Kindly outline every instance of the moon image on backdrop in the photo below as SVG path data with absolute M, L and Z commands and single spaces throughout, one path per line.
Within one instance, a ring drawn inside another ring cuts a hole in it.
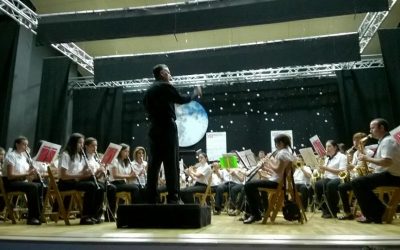
M 208 126 L 208 116 L 205 110 L 202 105 L 195 101 L 190 101 L 192 102 L 186 104 L 180 105 L 176 105 L 176 121 L 178 133 L 179 143 L 179 147 L 186 147 L 191 146 L 195 144 L 201 140 L 204 136 L 207 130 Z

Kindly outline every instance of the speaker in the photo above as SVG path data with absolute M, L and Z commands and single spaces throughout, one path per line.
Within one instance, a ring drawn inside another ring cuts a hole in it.
M 117 212 L 117 228 L 200 228 L 210 224 L 211 222 L 211 208 L 208 206 L 201 206 L 197 204 L 186 204 L 182 205 L 168 204 L 135 204 L 131 205 L 119 205 Z

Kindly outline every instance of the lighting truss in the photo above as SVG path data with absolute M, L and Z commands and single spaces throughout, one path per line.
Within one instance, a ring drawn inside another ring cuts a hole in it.
M 40 17 L 33 11 L 23 3 L 19 0 L 0 0 L 0 8 L 4 13 L 8 15 L 19 23 L 27 28 L 36 35 L 36 31 L 38 24 L 38 20 Z M 93 58 L 75 44 L 73 43 L 62 43 L 58 44 L 51 44 L 52 47 L 56 49 L 82 67 L 93 75 L 94 73 Z
M 334 77 L 336 71 L 346 69 L 354 69 L 377 68 L 384 67 L 383 58 L 376 56 L 365 57 L 360 61 L 347 63 L 327 64 L 308 66 L 294 66 L 273 68 L 253 70 L 247 70 L 232 72 L 226 72 L 202 74 L 175 76 L 173 79 L 175 87 L 190 87 L 199 85 L 204 86 L 244 83 L 266 82 L 270 81 L 283 80 L 297 78 Z M 92 77 L 79 78 L 71 79 L 70 86 L 74 90 L 85 89 L 110 88 L 123 87 L 125 92 L 144 91 L 153 82 L 153 78 L 147 78 L 131 80 L 111 81 L 95 83 Z
M 387 16 L 389 12 L 397 1 L 398 0 L 389 0 L 389 9 L 388 11 L 376 12 L 369 12 L 364 18 L 358 30 L 359 36 L 360 49 L 360 53 L 362 53 L 369 43 L 372 38 L 375 34 L 378 29 Z
M 30 30 L 35 34 L 36 34 L 36 29 L 38 25 L 38 17 L 36 13 L 19 0 L 0 0 L 0 9 L 16 21 Z

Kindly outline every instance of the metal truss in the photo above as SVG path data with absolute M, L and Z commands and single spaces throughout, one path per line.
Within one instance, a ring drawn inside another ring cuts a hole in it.
M 360 53 L 362 53 L 369 43 L 372 38 L 375 34 L 378 29 L 387 16 L 389 12 L 397 1 L 398 0 L 389 0 L 389 11 L 377 12 L 369 12 L 364 18 L 358 30 L 359 35 Z
M 58 44 L 51 44 L 51 46 L 59 51 L 68 57 L 93 75 L 94 73 L 93 58 L 80 48 L 74 43 L 62 43 Z
M 36 30 L 38 26 L 38 22 L 39 16 L 33 11 L 23 3 L 19 0 L 0 0 L 0 8 L 4 13 L 8 15 L 19 23 L 24 26 L 36 35 Z M 89 72 L 94 75 L 93 58 L 75 44 L 73 43 L 61 43 L 59 44 L 51 44 L 51 46 L 59 51 L 68 57 L 83 68 Z
M 16 21 L 30 30 L 35 34 L 36 34 L 36 30 L 38 25 L 38 15 L 23 3 L 19 0 L 0 0 L 0 9 Z
M 201 74 L 191 75 L 175 76 L 173 80 L 176 87 L 189 87 L 199 85 L 203 86 L 228 84 L 264 82 L 297 78 L 334 77 L 337 70 L 354 69 L 377 68 L 384 67 L 383 58 L 376 56 L 371 56 L 369 57 L 365 57 L 360 61 L 348 63 L 327 64 L 308 66 L 294 66 L 242 71 Z M 153 82 L 153 78 L 148 78 L 120 81 L 114 81 L 94 83 L 93 77 L 87 77 L 85 78 L 78 78 L 70 80 L 70 87 L 75 90 L 84 89 L 110 88 L 123 87 L 125 92 L 142 91 L 148 88 L 149 85 Z

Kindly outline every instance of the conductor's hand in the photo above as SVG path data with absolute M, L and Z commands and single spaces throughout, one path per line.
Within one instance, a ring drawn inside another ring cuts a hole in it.
M 193 95 L 199 97 L 203 96 L 202 95 L 202 90 L 200 86 L 195 86 L 194 88 Z

